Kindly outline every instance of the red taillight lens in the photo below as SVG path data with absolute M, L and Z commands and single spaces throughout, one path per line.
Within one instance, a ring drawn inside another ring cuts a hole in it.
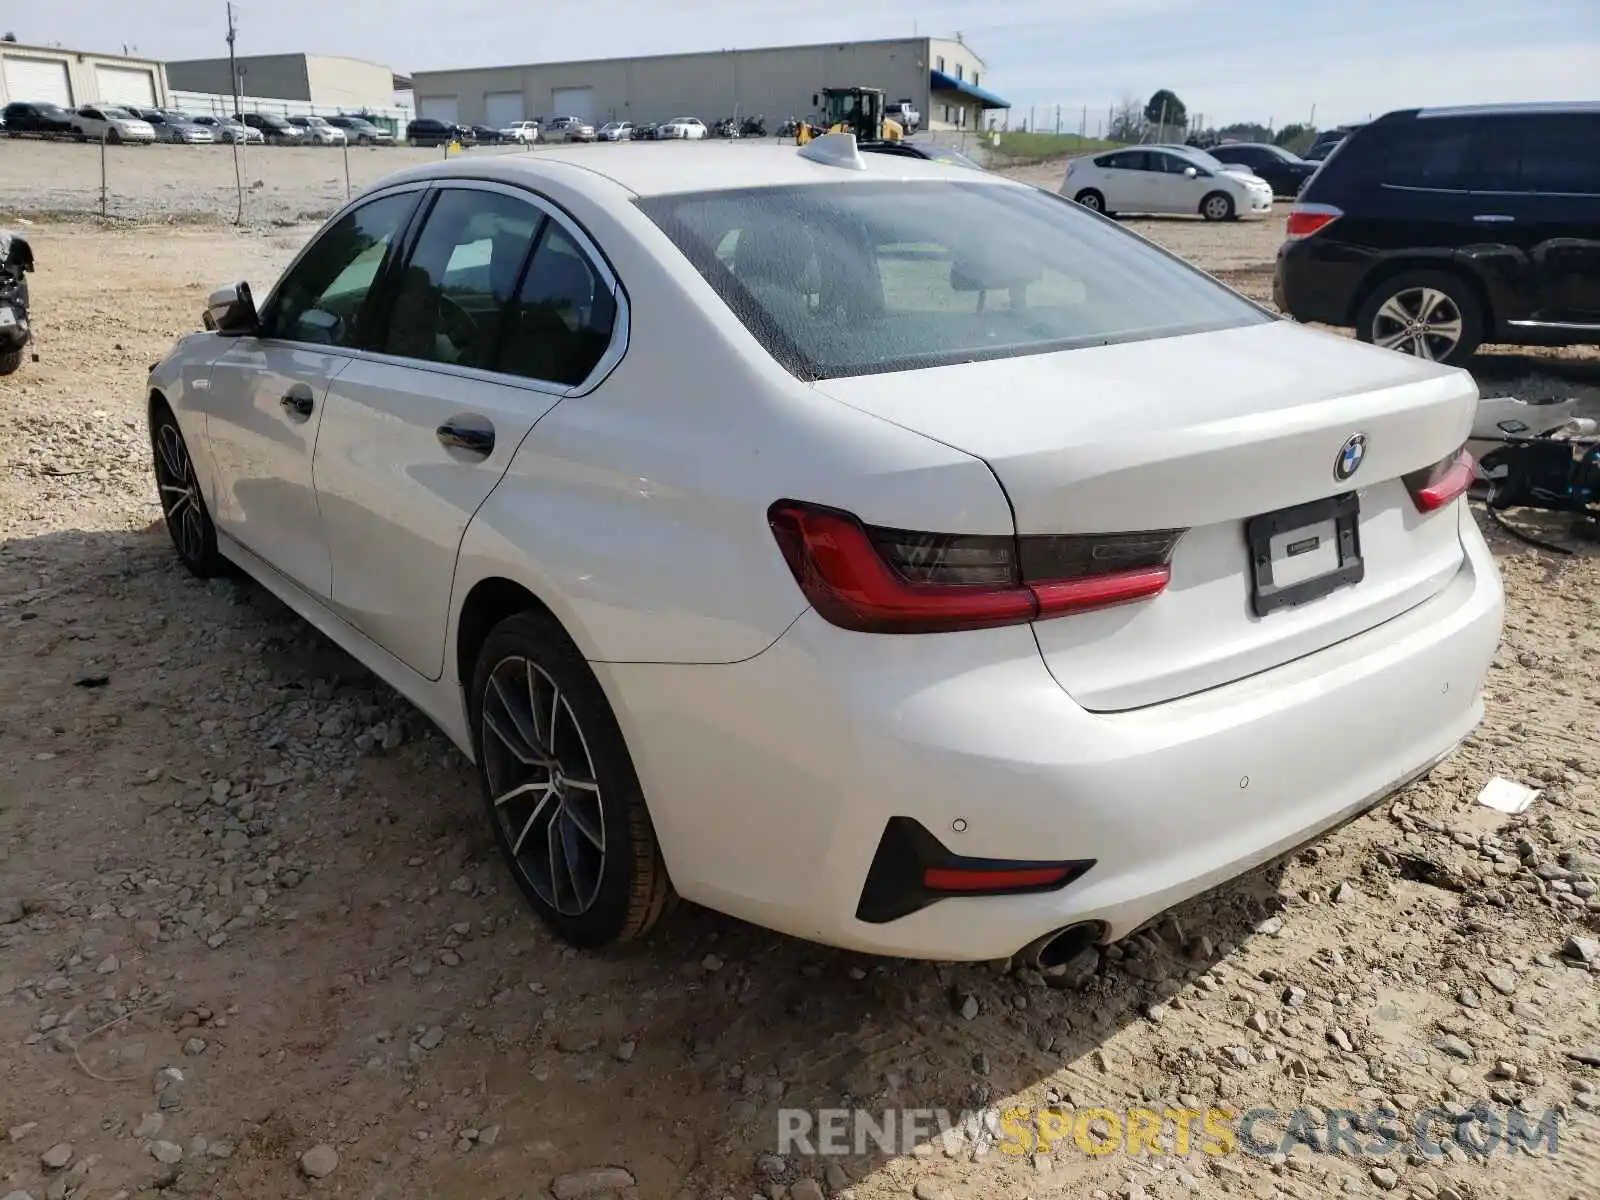
M 923 885 L 931 891 L 992 893 L 1013 890 L 1029 890 L 1050 887 L 1065 880 L 1075 869 L 1074 863 L 1059 866 L 983 869 L 952 867 L 929 867 L 924 870 Z
M 831 623 L 858 631 L 905 633 L 953 631 L 1015 624 L 1142 599 L 1163 591 L 1170 577 L 1169 560 L 1183 530 L 1148 533 L 1041 537 L 947 535 L 868 527 L 847 511 L 782 500 L 769 509 L 769 522 L 785 559 L 812 606 Z
M 1342 216 L 1342 210 L 1329 205 L 1301 204 L 1291 209 L 1287 219 L 1286 234 L 1291 239 L 1303 238 L 1314 234 L 1327 227 Z
M 1447 505 L 1468 491 L 1475 477 L 1475 463 L 1470 453 L 1463 448 L 1424 469 L 1407 474 L 1403 478 L 1418 510 L 1425 513 L 1437 510 Z

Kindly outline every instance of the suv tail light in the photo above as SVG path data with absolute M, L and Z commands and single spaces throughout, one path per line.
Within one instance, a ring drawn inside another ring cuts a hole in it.
M 1310 236 L 1326 228 L 1343 215 L 1342 210 L 1332 205 L 1304 203 L 1294 205 L 1287 218 L 1286 233 L 1289 239 L 1298 239 Z
M 769 523 L 783 555 L 810 604 L 828 621 L 844 628 L 867 632 L 914 633 L 965 630 L 1024 623 L 1144 599 L 1162 592 L 1170 581 L 1170 558 L 1185 529 L 1136 533 L 1022 537 L 925 533 L 866 526 L 853 513 L 784 499 L 769 508 Z
M 1463 447 L 1428 467 L 1407 474 L 1402 478 L 1418 510 L 1425 513 L 1439 510 L 1468 491 L 1475 477 L 1475 463 L 1470 453 Z

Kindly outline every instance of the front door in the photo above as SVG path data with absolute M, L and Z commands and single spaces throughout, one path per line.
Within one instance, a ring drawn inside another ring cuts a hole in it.
M 1151 211 L 1192 214 L 1198 212 L 1201 200 L 1215 186 L 1209 172 L 1203 174 L 1195 163 L 1179 155 L 1161 151 L 1149 151 L 1151 188 L 1153 196 L 1160 207 Z M 1188 177 L 1186 173 L 1191 167 L 1197 171 L 1194 178 Z
M 332 559 L 332 603 L 339 614 L 414 670 L 429 678 L 439 678 L 456 558 L 468 523 L 501 478 L 528 432 L 560 399 L 593 376 L 611 344 L 616 311 L 615 284 L 569 219 L 544 207 L 529 193 L 492 183 L 462 183 L 439 189 L 406 264 L 397 274 L 369 349 L 339 374 L 328 396 L 315 456 L 315 487 Z
M 259 336 L 239 336 L 212 368 L 206 404 L 206 438 L 215 466 L 216 491 L 212 507 L 217 527 L 309 592 L 326 599 L 332 573 L 312 481 L 312 459 L 329 384 L 350 363 L 371 288 L 421 193 L 414 190 L 378 197 L 345 215 L 316 239 L 292 265 L 263 309 Z

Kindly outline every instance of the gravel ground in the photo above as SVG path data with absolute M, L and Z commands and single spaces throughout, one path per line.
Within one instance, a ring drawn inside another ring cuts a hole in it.
M 644 947 L 601 959 L 563 951 L 526 916 L 492 849 L 468 768 L 407 704 L 249 582 L 194 582 L 177 567 L 159 524 L 142 419 L 144 369 L 195 322 L 209 286 L 243 276 L 264 288 L 306 237 L 307 228 L 127 227 L 48 219 L 84 147 L 5 145 L 0 158 L 0 219 L 33 216 L 40 357 L 0 386 L 0 1197 L 107 1198 L 160 1189 L 173 1196 L 567 1197 L 987 1200 L 1062 1197 L 1593 1197 L 1600 1174 L 1600 964 L 1600 737 L 1600 552 L 1558 557 L 1491 534 L 1510 593 L 1506 637 L 1489 678 L 1486 724 L 1431 776 L 1304 851 L 1180 908 L 1149 932 L 1044 977 L 1025 971 L 870 959 L 806 945 L 682 905 Z M 926 1140 L 916 1153 L 777 1157 L 778 1108 L 1058 1109 L 1084 1131 L 1038 1154 L 1010 1121 Z M 1210 1153 L 1165 1131 L 1165 1153 L 1091 1153 L 1129 1107 L 1164 1109 L 1277 1110 L 1253 1131 L 1289 1154 Z M 1278 223 L 1214 227 L 1182 220 L 1131 224 L 1258 297 Z M 1503 1122 L 1511 1104 L 1552 1125 L 1559 1145 L 1433 1155 L 1411 1130 L 1467 1121 L 1480 1103 Z M 1484 354 L 1475 365 L 1488 388 L 1600 395 L 1600 355 Z M 252 155 L 307 173 L 295 189 L 268 192 L 283 219 L 326 210 L 343 191 L 318 174 L 342 158 L 307 150 Z M 1527 813 L 1507 818 L 1473 804 L 1494 774 L 1544 789 Z M 144 218 L 176 218 L 222 183 L 197 180 L 147 195 Z M 169 154 L 232 168 L 226 151 L 125 150 L 150 165 Z M 1383 1105 L 1404 1137 L 1380 1153 Z M 377 172 L 407 152 L 351 154 Z

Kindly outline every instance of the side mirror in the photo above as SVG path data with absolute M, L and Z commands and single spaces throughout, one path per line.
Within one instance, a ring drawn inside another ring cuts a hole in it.
M 228 336 L 256 334 L 260 327 L 259 318 L 250 288 L 246 282 L 241 282 L 218 289 L 209 296 L 203 316 L 204 327 L 209 331 Z
M 1193 166 L 1188 166 L 1184 172 L 1184 176 L 1189 179 L 1194 179 L 1199 177 L 1199 173 L 1197 168 Z

